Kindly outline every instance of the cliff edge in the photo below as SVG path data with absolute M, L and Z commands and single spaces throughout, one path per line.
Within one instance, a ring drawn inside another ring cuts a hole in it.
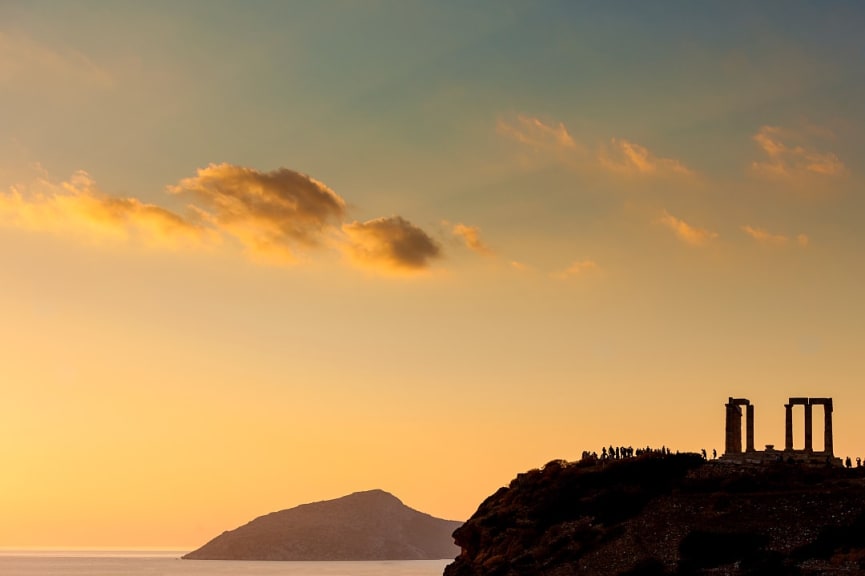
M 637 576 L 781 574 L 865 574 L 865 469 L 812 468 L 786 463 L 757 466 L 737 465 L 705 460 L 696 454 L 669 455 L 649 454 L 617 461 L 550 462 L 542 468 L 522 474 L 488 498 L 454 535 L 462 553 L 445 571 L 445 576 L 619 575 Z
M 409 508 L 394 496 L 380 489 L 352 494 L 338 499 L 307 504 L 262 516 L 234 530 L 225 532 L 182 558 L 202 560 L 281 560 L 304 561 L 348 560 L 407 560 L 452 559 L 460 552 L 453 542 L 452 533 L 461 523 L 436 518 Z

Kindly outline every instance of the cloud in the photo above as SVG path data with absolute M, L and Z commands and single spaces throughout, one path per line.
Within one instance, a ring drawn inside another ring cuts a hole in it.
M 100 191 L 86 172 L 78 171 L 67 181 L 56 183 L 41 175 L 28 185 L 17 185 L 0 192 L 0 226 L 84 237 L 90 241 L 137 242 L 149 246 L 176 248 L 219 244 L 225 237 L 234 238 L 255 259 L 283 263 L 296 262 L 298 250 L 320 248 L 336 250 L 348 255 L 355 264 L 380 271 L 409 273 L 425 270 L 441 253 L 440 245 L 423 230 L 398 216 L 346 224 L 346 202 L 326 185 L 306 175 L 284 168 L 266 172 L 229 164 L 212 164 L 167 189 L 170 193 L 190 200 L 185 215 L 135 198 L 113 196 Z M 483 250 L 476 228 L 458 224 L 466 242 L 474 249 Z
M 656 157 L 645 147 L 627 140 L 612 138 L 609 145 L 601 147 L 599 154 L 599 160 L 602 166 L 611 171 L 631 174 L 660 176 L 675 175 L 692 175 L 693 172 L 676 159 Z
M 751 225 L 744 225 L 740 227 L 743 232 L 760 243 L 775 246 L 785 246 L 790 243 L 791 239 L 785 235 L 773 234 L 763 229 L 750 226 Z M 796 243 L 802 247 L 808 246 L 809 242 L 808 236 L 804 234 L 798 234 L 795 239 Z
M 0 82 L 25 80 L 35 82 L 41 82 L 48 80 L 81 82 L 103 88 L 111 86 L 112 80 L 109 74 L 83 54 L 70 49 L 60 50 L 51 48 L 23 35 L 0 32 Z
M 509 120 L 499 119 L 497 125 L 497 132 L 505 136 L 536 149 L 574 150 L 578 147 L 577 143 L 569 133 L 563 123 L 559 122 L 556 126 L 545 123 L 537 118 L 521 115 L 517 115 L 515 119 Z
M 664 211 L 662 217 L 657 221 L 672 230 L 679 239 L 691 245 L 699 246 L 717 237 L 717 233 L 701 228 L 697 228 L 674 216 Z
M 234 236 L 254 255 L 293 261 L 297 247 L 312 247 L 320 245 L 328 233 L 334 230 L 345 215 L 345 201 L 324 184 L 306 175 L 284 168 L 268 172 L 260 172 L 254 169 L 228 164 L 213 164 L 198 170 L 196 176 L 182 180 L 177 185 L 169 187 L 171 193 L 191 195 L 199 202 L 192 207 L 202 218 L 216 229 Z
M 575 276 L 584 274 L 591 271 L 597 270 L 599 267 L 597 263 L 593 260 L 585 260 L 581 261 L 575 261 L 570 266 L 563 270 L 552 274 L 553 278 L 566 279 Z
M 480 229 L 475 226 L 468 226 L 461 223 L 457 223 L 452 228 L 451 233 L 459 238 L 470 249 L 480 254 L 489 255 L 494 253 L 480 238 Z
M 767 125 L 762 127 L 752 138 L 768 158 L 763 161 L 756 161 L 752 163 L 752 169 L 759 174 L 767 176 L 788 178 L 810 174 L 825 176 L 834 176 L 842 174 L 847 168 L 834 153 L 820 151 L 812 147 L 803 136 L 791 130 L 784 129 L 780 127 Z
M 763 229 L 753 227 L 749 225 L 744 225 L 740 227 L 744 233 L 761 243 L 778 246 L 786 245 L 789 241 L 789 238 L 783 235 L 773 234 Z
M 387 272 L 415 272 L 428 268 L 432 260 L 441 257 L 441 251 L 437 243 L 421 229 L 399 216 L 377 218 L 364 222 L 354 222 L 345 224 L 341 227 L 347 237 L 348 241 L 344 248 L 349 257 L 358 265 L 371 267 Z
M 111 239 L 125 241 L 135 239 L 146 245 L 173 247 L 195 245 L 213 242 L 216 238 L 209 230 L 167 209 L 132 198 L 110 196 L 99 191 L 91 177 L 85 171 L 77 171 L 67 182 L 53 183 L 42 177 L 30 186 L 13 186 L 6 193 L 0 192 L 0 224 L 24 229 L 78 235 L 93 240 Z
M 609 172 L 643 176 L 689 176 L 695 173 L 678 160 L 655 156 L 646 147 L 624 139 L 611 138 L 608 144 L 600 145 L 596 157 L 586 154 L 585 146 L 571 135 L 563 123 L 547 123 L 537 118 L 518 114 L 515 118 L 507 120 L 500 117 L 497 123 L 497 132 L 501 135 L 525 145 L 538 153 L 544 153 L 548 158 L 581 171 L 602 169 Z

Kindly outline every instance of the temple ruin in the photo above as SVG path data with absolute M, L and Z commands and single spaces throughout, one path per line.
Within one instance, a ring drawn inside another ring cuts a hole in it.
M 767 444 L 765 450 L 756 451 L 754 441 L 754 406 L 748 399 L 730 397 L 726 406 L 725 451 L 721 457 L 722 461 L 755 463 L 779 461 L 841 465 L 841 459 L 834 456 L 832 419 L 833 405 L 832 398 L 791 397 L 785 407 L 785 443 L 783 451 L 776 450 L 772 444 Z M 814 450 L 813 443 L 813 406 L 823 407 L 824 425 L 824 443 L 823 450 Z M 794 449 L 793 414 L 795 406 L 802 406 L 804 411 L 804 449 Z M 742 442 L 742 426 L 743 406 L 745 410 L 745 446 L 743 451 Z

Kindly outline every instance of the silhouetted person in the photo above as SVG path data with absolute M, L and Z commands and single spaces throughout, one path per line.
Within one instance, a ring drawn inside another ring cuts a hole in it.
M 715 449 L 712 450 L 713 458 L 713 459 L 717 459 L 717 450 Z
M 846 457 L 845 464 L 848 469 L 851 468 L 852 468 L 852 462 L 850 456 Z
M 859 468 L 861 467 L 861 461 L 862 463 L 861 457 L 857 457 L 856 460 L 856 467 Z
M 701 454 L 703 459 L 706 460 L 708 459 L 706 449 L 701 449 Z

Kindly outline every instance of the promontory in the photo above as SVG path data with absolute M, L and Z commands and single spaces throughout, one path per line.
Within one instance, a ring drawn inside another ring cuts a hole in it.
M 519 475 L 507 486 L 492 494 L 454 535 L 462 552 L 445 571 L 445 576 L 603 576 L 768 575 L 865 574 L 865 468 L 846 468 L 835 465 L 784 461 L 751 464 L 745 457 L 737 461 L 709 460 L 698 454 L 673 454 L 665 450 L 617 460 L 584 459 L 578 462 L 553 461 L 540 468 Z

